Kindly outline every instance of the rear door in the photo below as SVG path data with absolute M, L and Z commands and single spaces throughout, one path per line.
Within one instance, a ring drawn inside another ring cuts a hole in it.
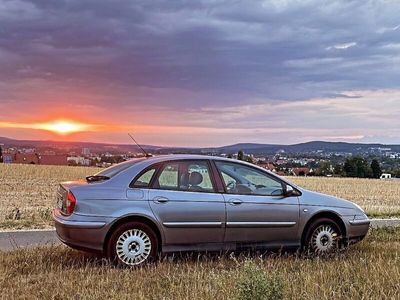
M 152 185 L 149 191 L 149 202 L 154 214 L 162 225 L 165 235 L 166 244 L 222 243 L 224 236 L 225 210 L 225 204 L 223 195 L 215 192 L 215 184 L 210 173 L 210 163 L 206 160 L 184 160 L 180 161 L 170 161 L 163 164 L 160 168 L 152 181 Z
M 283 241 L 296 243 L 299 217 L 299 206 L 298 197 L 283 197 L 283 186 L 281 181 L 273 176 L 256 168 L 240 164 L 222 161 L 215 161 L 216 165 L 222 179 L 226 187 L 225 199 L 227 203 L 226 208 L 227 216 L 225 242 L 253 243 L 264 243 L 279 244 Z

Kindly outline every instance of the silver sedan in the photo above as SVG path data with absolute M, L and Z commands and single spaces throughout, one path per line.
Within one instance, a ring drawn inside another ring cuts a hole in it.
M 134 266 L 156 259 L 159 253 L 179 251 L 209 251 L 291 247 L 308 251 L 317 254 L 327 254 L 360 240 L 367 234 L 370 221 L 362 209 L 352 202 L 330 196 L 309 191 L 299 187 L 289 181 L 252 164 L 218 157 L 197 155 L 171 155 L 132 160 L 113 166 L 81 181 L 64 182 L 59 185 L 57 196 L 57 207 L 53 212 L 57 233 L 61 241 L 73 248 L 103 253 L 116 264 Z

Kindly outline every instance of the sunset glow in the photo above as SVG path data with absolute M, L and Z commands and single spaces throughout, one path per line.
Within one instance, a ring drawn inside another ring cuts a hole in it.
M 39 124 L 38 128 L 54 132 L 58 134 L 65 135 L 77 132 L 88 130 L 91 126 L 87 124 L 77 123 L 78 122 L 59 120 L 61 121 L 57 121 L 41 124 Z
M 69 120 L 53 120 L 55 121 L 41 122 L 30 123 L 8 122 L 0 122 L 0 128 L 28 129 L 43 130 L 58 134 L 59 135 L 66 135 L 74 133 L 89 131 L 95 131 L 98 125 L 82 123 L 77 121 Z

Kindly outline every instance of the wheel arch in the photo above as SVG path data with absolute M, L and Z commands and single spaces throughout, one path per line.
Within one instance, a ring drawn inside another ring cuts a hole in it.
M 345 224 L 341 217 L 336 213 L 332 211 L 320 211 L 315 214 L 308 220 L 303 229 L 301 237 L 301 245 L 304 245 L 307 233 L 308 230 L 312 223 L 317 220 L 323 218 L 327 218 L 332 220 L 337 223 L 340 228 L 339 228 L 343 237 L 346 238 L 347 234 L 347 232 Z
M 103 252 L 106 253 L 107 246 L 111 236 L 114 231 L 120 226 L 128 222 L 140 222 L 147 225 L 153 230 L 157 237 L 158 247 L 159 245 L 159 250 L 161 253 L 163 241 L 161 231 L 155 221 L 150 218 L 146 216 L 140 215 L 126 215 L 114 221 L 107 232 L 107 233 L 104 240 L 103 247 Z

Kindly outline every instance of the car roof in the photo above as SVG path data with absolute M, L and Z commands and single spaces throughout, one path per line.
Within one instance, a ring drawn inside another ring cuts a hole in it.
M 193 154 L 170 154 L 168 155 L 159 155 L 146 158 L 147 163 L 148 162 L 160 162 L 174 160 L 203 160 L 219 160 L 232 161 L 232 159 L 222 157 L 218 156 L 205 155 Z

